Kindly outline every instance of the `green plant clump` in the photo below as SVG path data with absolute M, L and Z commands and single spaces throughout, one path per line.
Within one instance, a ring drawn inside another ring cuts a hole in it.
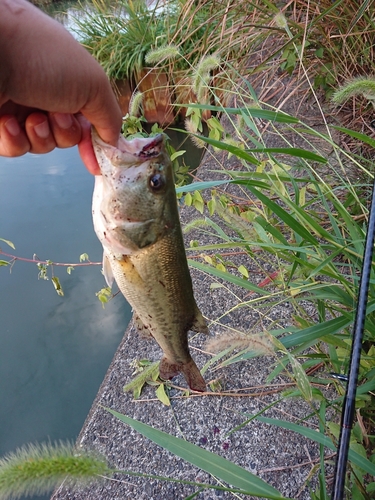
M 169 0 L 165 2 L 158 2 L 152 7 L 148 7 L 145 0 L 131 1 L 119 1 L 109 4 L 100 0 L 94 0 L 89 7 L 81 7 L 85 15 L 76 17 L 77 33 L 81 41 L 98 60 L 111 80 L 133 79 L 138 76 L 143 68 L 147 67 L 147 54 L 151 51 L 160 51 L 160 60 L 151 63 L 166 71 L 176 85 L 181 76 L 181 71 L 189 70 L 193 72 L 201 59 L 210 55 L 217 55 L 223 64 L 228 64 L 226 71 L 230 71 L 230 65 L 241 63 L 247 59 L 251 46 L 260 44 L 264 37 L 257 32 L 250 31 L 246 20 L 256 12 L 260 23 L 270 24 L 266 31 L 273 32 L 279 28 L 272 26 L 271 22 L 275 12 L 272 8 L 270 13 L 259 7 L 245 3 L 229 5 L 221 0 L 214 2 L 210 0 Z M 173 54 L 170 49 L 165 53 L 164 47 L 174 47 Z M 227 79 L 224 71 L 223 78 Z

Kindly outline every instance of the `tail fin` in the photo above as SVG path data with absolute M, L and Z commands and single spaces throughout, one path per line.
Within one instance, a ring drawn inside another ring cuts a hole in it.
M 163 357 L 160 362 L 160 368 L 159 366 L 160 374 L 161 378 L 168 380 L 174 377 L 180 372 L 182 372 L 188 384 L 190 389 L 195 391 L 202 392 L 206 392 L 206 384 L 198 368 L 193 359 L 192 359 L 186 363 L 176 364 L 177 363 L 172 363 L 165 357 Z

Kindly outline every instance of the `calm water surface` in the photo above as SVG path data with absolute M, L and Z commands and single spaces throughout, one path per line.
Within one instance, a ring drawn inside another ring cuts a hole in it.
M 54 272 L 59 277 L 65 293 L 65 297 L 58 297 L 50 281 L 39 280 L 36 264 L 16 261 L 10 274 L 8 266 L 0 268 L 0 456 L 25 443 L 71 439 L 75 441 L 130 318 L 130 308 L 120 294 L 103 309 L 94 293 L 106 285 L 99 266 L 77 267 L 69 277 L 65 268 L 55 267 Z M 0 158 L 0 237 L 11 240 L 16 247 L 15 252 L 0 241 L 1 250 L 31 259 L 35 253 L 41 259 L 49 259 L 56 262 L 79 262 L 79 255 L 86 251 L 92 261 L 101 261 L 102 250 L 93 230 L 91 218 L 91 202 L 93 178 L 84 168 L 75 149 L 56 150 L 46 155 L 28 155 L 14 159 Z

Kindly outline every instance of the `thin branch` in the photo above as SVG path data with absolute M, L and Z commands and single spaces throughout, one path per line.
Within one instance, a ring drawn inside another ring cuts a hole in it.
M 20 257 L 4 252 L 0 249 L 0 254 L 10 258 L 12 259 L 10 262 L 20 261 L 33 263 L 36 264 L 41 264 L 51 266 L 75 267 L 81 266 L 102 265 L 102 262 L 90 262 L 92 261 L 77 263 L 60 263 L 47 260 L 44 261 L 36 259 L 31 259 Z
M 284 471 L 290 469 L 294 469 L 299 468 L 317 463 L 320 461 L 320 457 L 313 459 L 309 459 L 308 461 L 297 464 L 277 467 L 265 469 L 261 469 L 257 471 L 258 475 L 260 473 L 264 473 L 275 472 Z M 326 456 L 325 459 L 326 460 L 333 458 L 336 454 L 337 453 L 333 453 L 331 454 Z
M 255 386 L 254 389 L 258 389 L 258 392 L 240 393 L 236 393 L 228 391 L 222 392 L 213 392 L 208 391 L 199 393 L 195 392 L 191 393 L 187 396 L 183 395 L 177 396 L 172 396 L 168 399 L 183 399 L 187 397 L 191 398 L 196 397 L 210 396 L 242 398 L 243 397 L 261 397 L 267 395 L 275 394 L 280 392 L 284 390 L 288 387 L 296 387 L 295 383 L 285 383 L 276 388 L 275 385 L 266 386 L 268 385 L 259 386 Z M 136 399 L 131 402 L 138 403 L 142 403 L 158 401 L 158 398 L 149 398 L 145 399 Z M 168 383 L 167 387 L 179 390 L 185 393 L 188 389 L 184 387 L 178 386 L 172 383 Z M 313 386 L 316 387 L 320 387 L 323 385 L 321 384 L 314 383 Z M 243 389 L 236 389 L 239 390 L 244 390 L 252 388 L 247 388 Z M 259 389 L 265 389 L 263 390 L 259 391 Z M 270 389 L 266 389 L 268 386 Z

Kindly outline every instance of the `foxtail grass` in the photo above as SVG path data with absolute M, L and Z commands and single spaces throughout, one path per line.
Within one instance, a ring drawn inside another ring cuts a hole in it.
M 98 456 L 89 454 L 83 451 L 77 451 L 72 444 L 59 442 L 60 443 L 32 444 L 26 445 L 0 458 L 0 498 L 4 500 L 20 498 L 25 495 L 37 495 L 49 493 L 64 480 L 71 486 L 86 485 L 93 481 L 98 480 L 100 476 L 112 473 L 104 460 Z
M 363 77 L 358 77 L 343 84 L 339 89 L 335 91 L 332 97 L 333 103 L 337 104 L 341 104 L 345 102 L 350 98 L 355 96 L 362 95 L 367 99 L 375 102 L 375 78 L 371 78 L 366 76 L 361 76 Z
M 129 116 L 133 117 L 137 117 L 140 116 L 141 112 L 141 108 L 143 100 L 143 93 L 138 91 L 133 93 L 129 103 Z

